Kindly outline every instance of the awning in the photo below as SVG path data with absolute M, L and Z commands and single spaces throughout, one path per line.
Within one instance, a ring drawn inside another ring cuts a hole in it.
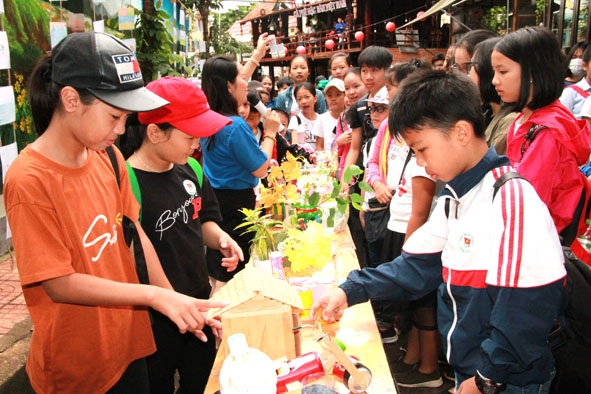
M 421 15 L 421 16 L 414 19 L 397 28 L 396 30 L 399 30 L 428 17 L 449 6 L 453 4 L 457 0 L 440 0 L 435 4 L 428 10 Z

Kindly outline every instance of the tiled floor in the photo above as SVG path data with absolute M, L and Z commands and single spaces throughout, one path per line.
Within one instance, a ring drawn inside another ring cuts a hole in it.
M 11 260 L 9 255 L 0 256 L 0 336 L 7 334 L 13 328 L 15 324 L 24 320 L 29 314 L 24 299 L 18 277 L 18 273 L 16 268 L 16 264 Z

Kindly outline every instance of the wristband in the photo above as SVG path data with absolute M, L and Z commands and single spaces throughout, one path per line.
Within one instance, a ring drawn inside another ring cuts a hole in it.
M 497 394 L 502 392 L 506 388 L 506 384 L 502 383 L 496 383 L 489 379 L 484 377 L 477 371 L 475 378 L 475 383 L 480 392 L 484 394 Z
M 268 138 L 272 140 L 274 142 L 276 141 L 276 137 L 266 134 L 263 135 L 263 141 L 266 138 Z
M 253 58 L 251 58 L 253 57 L 249 58 L 249 62 L 250 61 L 256 65 L 257 67 L 260 66 L 260 63 Z

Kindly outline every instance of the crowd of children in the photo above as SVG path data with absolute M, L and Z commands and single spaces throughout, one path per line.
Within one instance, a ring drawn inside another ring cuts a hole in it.
M 256 207 L 256 188 L 271 166 L 282 161 L 288 151 L 313 163 L 316 151 L 334 151 L 339 159 L 339 174 L 350 164 L 359 164 L 374 192 L 365 194 L 364 211 L 350 210 L 349 224 L 361 269 L 351 273 L 342 285 L 313 304 L 327 321 L 338 320 L 346 308 L 371 299 L 383 343 L 396 342 L 401 329 L 408 332 L 407 352 L 391 366 L 396 381 L 402 387 L 440 387 L 439 361 L 450 363 L 456 393 L 548 393 L 556 369 L 546 338 L 563 305 L 565 271 L 561 242 L 579 253 L 575 237 L 582 225 L 572 217 L 578 206 L 586 213 L 586 196 L 591 195 L 588 179 L 578 170 L 591 155 L 591 129 L 584 117 L 590 82 L 571 60 L 569 78 L 582 77 L 566 88 L 559 43 L 552 32 L 542 27 L 526 27 L 499 38 L 481 30 L 468 33 L 451 48 L 450 56 L 394 63 L 391 50 L 376 45 L 364 48 L 354 66 L 347 54 L 338 52 L 329 60 L 329 78 L 317 89 L 311 81 L 308 59 L 300 54 L 292 57 L 288 77 L 275 82 L 268 75 L 249 83 L 259 61 L 242 64 L 230 56 L 212 56 L 204 64 L 200 86 L 180 77 L 165 77 L 144 86 L 140 71 L 124 77 L 117 61 L 137 62 L 128 46 L 105 33 L 79 33 L 68 36 L 35 67 L 30 84 L 31 109 L 39 138 L 23 150 L 11 166 L 4 187 L 6 211 L 12 233 L 23 292 L 35 326 L 26 370 L 37 392 L 172 393 L 202 393 L 216 354 L 215 339 L 222 327 L 218 320 L 205 318 L 206 309 L 225 305 L 206 300 L 248 262 L 250 236 L 235 228 L 244 219 L 239 209 Z M 141 283 L 127 235 L 136 235 L 132 250 L 143 249 L 148 280 Z M 586 70 L 591 59 L 591 45 L 582 45 L 570 55 Z M 369 232 L 369 220 L 387 213 L 383 233 Z M 272 38 L 263 33 L 253 54 L 262 59 Z M 189 157 L 201 147 L 202 165 Z M 86 351 L 88 342 L 99 346 L 98 351 Z M 508 179 L 515 170 L 524 177 Z M 120 136 L 121 153 L 114 145 Z

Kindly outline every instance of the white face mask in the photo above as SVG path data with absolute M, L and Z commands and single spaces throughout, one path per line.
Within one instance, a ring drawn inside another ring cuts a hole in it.
M 575 58 L 570 60 L 569 67 L 570 71 L 576 76 L 580 76 L 585 73 L 585 72 L 583 68 L 583 60 L 579 58 Z

